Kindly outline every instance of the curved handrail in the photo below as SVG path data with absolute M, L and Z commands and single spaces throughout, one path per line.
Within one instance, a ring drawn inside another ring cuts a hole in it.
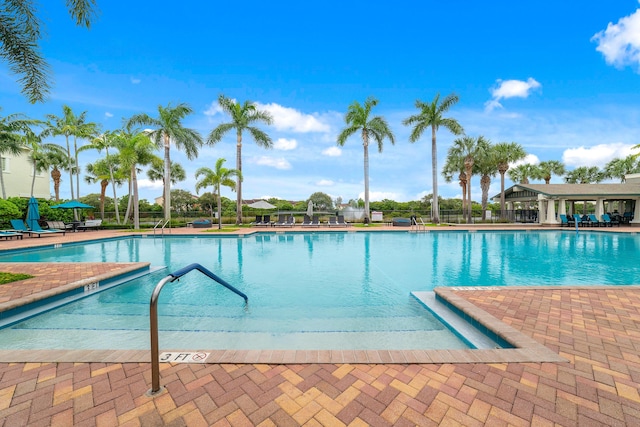
M 157 284 L 152 294 L 150 302 L 150 326 L 152 382 L 152 388 L 146 393 L 149 395 L 155 395 L 161 391 L 159 375 L 159 349 L 157 304 L 161 290 L 166 283 L 173 282 L 193 270 L 197 270 L 204 274 L 210 278 L 243 298 L 246 306 L 248 303 L 248 297 L 243 293 L 201 265 L 195 263 L 170 273 Z

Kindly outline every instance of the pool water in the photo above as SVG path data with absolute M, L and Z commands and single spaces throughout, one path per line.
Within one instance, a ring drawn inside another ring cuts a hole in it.
M 264 233 L 243 237 L 206 237 L 132 238 L 64 246 L 59 248 L 0 255 L 0 262 L 112 262 L 147 261 L 166 269 L 0 330 L 0 348 L 149 349 L 149 298 L 155 286 L 167 273 L 198 262 L 249 296 L 249 305 L 245 308 L 241 298 L 197 272 L 192 272 L 164 287 L 159 304 L 160 348 L 167 349 L 410 349 L 468 348 L 465 342 L 445 327 L 409 293 L 430 290 L 437 286 L 474 286 L 636 284 L 639 280 L 637 258 L 640 241 L 636 235 L 588 232 L 516 232 L 347 233 Z

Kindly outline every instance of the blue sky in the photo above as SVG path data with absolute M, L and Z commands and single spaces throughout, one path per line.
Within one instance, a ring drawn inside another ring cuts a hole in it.
M 374 96 L 380 101 L 373 113 L 386 117 L 396 137 L 395 146 L 385 141 L 383 153 L 370 149 L 370 199 L 415 200 L 432 191 L 430 135 L 412 145 L 408 141 L 410 129 L 400 122 L 416 112 L 414 100 L 431 101 L 436 94 L 457 93 L 461 101 L 449 111 L 471 137 L 482 135 L 494 142 L 519 142 L 529 154 L 528 161 L 561 160 L 570 168 L 604 164 L 616 157 L 626 157 L 640 141 L 640 6 L 637 0 L 599 1 L 388 2 L 376 1 L 328 2 L 317 4 L 290 1 L 270 2 L 186 2 L 101 0 L 99 15 L 90 30 L 74 27 L 62 2 L 41 2 L 47 33 L 41 49 L 53 68 L 55 84 L 49 101 L 35 106 L 27 102 L 4 64 L 0 64 L 0 114 L 20 112 L 37 119 L 49 114 L 61 115 L 65 103 L 107 129 L 118 129 L 123 119 L 142 112 L 155 116 L 159 105 L 188 103 L 196 112 L 184 122 L 206 137 L 215 126 L 229 119 L 218 110 L 216 100 L 219 94 L 242 101 L 252 100 L 274 115 L 274 125 L 264 128 L 276 144 L 273 150 L 261 149 L 246 135 L 243 142 L 243 198 L 276 197 L 301 201 L 317 190 L 347 200 L 363 196 L 363 157 L 361 141 L 355 136 L 339 149 L 335 138 L 344 126 L 343 115 L 350 103 Z M 189 179 L 174 186 L 194 192 L 196 168 L 203 166 L 213 167 L 217 158 L 226 158 L 225 167 L 235 167 L 235 136 L 230 134 L 214 147 L 204 146 L 194 162 L 173 148 L 172 159 L 184 165 Z M 454 137 L 442 128 L 438 134 L 438 162 L 441 167 Z M 162 194 L 160 184 L 140 181 L 141 197 L 151 200 Z M 461 197 L 459 185 L 439 180 L 439 192 L 442 197 Z M 480 200 L 479 177 L 472 180 L 472 199 Z M 82 183 L 81 195 L 99 191 L 99 186 Z M 79 159 L 83 165 L 96 159 L 98 154 L 84 152 Z M 492 182 L 491 196 L 499 192 L 499 178 Z M 68 182 L 63 182 L 61 197 L 69 198 Z M 222 194 L 232 199 L 236 196 L 227 189 Z

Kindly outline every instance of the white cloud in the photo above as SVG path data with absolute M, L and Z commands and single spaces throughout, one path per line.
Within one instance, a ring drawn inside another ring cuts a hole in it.
M 322 122 L 317 113 L 312 115 L 301 113 L 300 111 L 273 103 L 267 104 L 256 103 L 257 108 L 268 112 L 274 117 L 273 126 L 278 130 L 286 130 L 303 133 L 314 132 L 327 132 L 331 129 L 328 124 Z
M 539 159 L 536 155 L 532 154 L 528 154 L 524 159 L 518 161 L 511 164 L 510 163 L 510 167 L 516 167 L 522 164 L 527 164 L 536 165 L 540 163 Z
M 492 99 L 485 103 L 485 111 L 491 111 L 497 108 L 502 108 L 502 104 L 498 101 L 502 99 L 515 98 L 513 97 L 523 98 L 527 98 L 532 91 L 541 87 L 541 84 L 531 77 L 527 81 L 515 80 L 502 80 L 498 79 L 496 82 L 498 85 L 491 90 Z
M 624 17 L 619 20 L 617 24 L 609 23 L 606 29 L 595 34 L 591 39 L 599 45 L 595 49 L 602 53 L 607 63 L 616 67 L 621 68 L 627 65 L 635 66 L 640 73 L 640 9 L 637 9 L 633 14 Z
M 332 186 L 335 184 L 334 181 L 330 180 L 322 179 L 315 183 L 315 185 L 320 186 L 327 187 Z
M 223 111 L 217 101 L 213 101 L 207 110 L 203 111 L 206 116 L 213 116 Z
M 369 201 L 381 201 L 385 199 L 393 200 L 397 201 L 404 200 L 402 193 L 392 192 L 387 192 L 369 191 Z M 364 192 L 360 192 L 358 198 L 364 199 Z
M 254 160 L 254 163 L 260 165 L 272 167 L 281 170 L 286 170 L 291 169 L 291 165 L 286 159 L 282 158 L 276 158 L 263 156 Z
M 141 79 L 132 77 L 131 76 L 130 81 L 133 84 L 137 84 L 141 83 Z
M 109 118 L 113 117 L 113 114 L 109 112 L 105 112 L 105 117 Z
M 341 156 L 342 152 L 342 150 L 338 147 L 334 146 L 326 149 L 322 151 L 322 154 L 331 157 L 336 157 Z
M 591 166 L 604 167 L 610 161 L 616 158 L 622 158 L 626 157 L 632 153 L 633 144 L 615 143 L 609 144 L 601 144 L 586 148 L 583 146 L 565 150 L 561 159 L 565 165 L 570 167 Z
M 162 189 L 163 185 L 162 181 L 152 181 L 148 179 L 139 179 L 137 180 L 138 186 L 139 188 L 150 189 Z
M 295 139 L 291 139 L 279 138 L 275 141 L 274 145 L 274 149 L 286 151 L 293 150 L 297 147 L 297 142 Z

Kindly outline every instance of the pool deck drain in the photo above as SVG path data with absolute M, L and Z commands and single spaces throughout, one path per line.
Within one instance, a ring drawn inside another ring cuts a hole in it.
M 167 390 L 153 399 L 145 396 L 150 384 L 150 363 L 124 363 L 133 355 L 99 353 L 94 357 L 114 358 L 110 363 L 29 363 L 26 357 L 13 363 L 0 363 L 0 426 L 37 425 L 369 425 L 561 425 L 640 425 L 640 289 L 636 287 L 596 287 L 476 288 L 440 288 L 451 304 L 475 307 L 494 319 L 542 345 L 565 361 L 547 362 L 455 363 L 449 358 L 440 363 L 420 364 L 409 361 L 404 362 L 351 364 L 340 361 L 325 363 L 264 364 L 254 363 L 161 364 L 161 383 Z M 87 356 L 84 352 L 49 351 L 49 359 L 63 358 L 75 362 Z M 97 237 L 101 232 L 87 233 L 85 238 Z M 0 246 L 13 247 L 13 242 Z

